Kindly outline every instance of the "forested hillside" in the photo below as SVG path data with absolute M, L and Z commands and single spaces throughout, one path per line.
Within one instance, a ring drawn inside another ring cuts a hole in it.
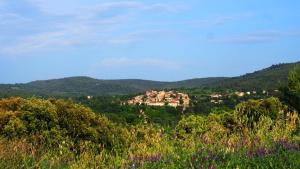
M 223 88 L 239 90 L 273 90 L 278 88 L 280 82 L 286 85 L 288 72 L 295 66 L 300 65 L 300 62 L 295 63 L 274 65 L 268 68 L 241 76 L 237 77 L 229 78 L 222 77 L 206 78 L 193 79 L 174 82 L 164 82 L 145 80 L 134 79 L 112 80 L 100 80 L 87 77 L 74 77 L 58 79 L 36 81 L 24 84 L 4 84 L 0 85 L 0 97 L 11 96 L 45 96 L 68 97 L 85 96 L 90 95 L 94 96 L 124 94 L 134 94 L 151 89 L 180 88 L 199 88 L 203 87 L 216 88 Z
M 283 85 L 287 83 L 287 78 L 288 72 L 296 66 L 300 66 L 300 62 L 296 62 L 298 63 L 282 64 L 278 64 L 262 70 L 251 73 L 246 74 L 242 76 L 230 78 L 219 81 L 216 83 L 211 83 L 210 86 L 215 87 L 223 88 L 227 88 L 241 90 L 254 90 L 252 89 L 261 90 L 274 90 L 278 88 L 280 84 L 279 83 Z

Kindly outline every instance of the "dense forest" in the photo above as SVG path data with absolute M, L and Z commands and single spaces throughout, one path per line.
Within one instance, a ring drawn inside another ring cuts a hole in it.
M 300 105 L 300 67 L 292 69 L 287 77 L 287 82 L 278 87 L 278 93 L 270 95 L 256 94 L 241 98 L 237 97 L 230 97 L 225 93 L 231 93 L 236 90 L 203 88 L 182 88 L 177 90 L 189 93 L 193 100 L 189 109 L 185 110 L 179 107 L 175 108 L 166 106 L 162 107 L 154 107 L 143 105 L 127 105 L 122 102 L 133 95 L 121 95 L 96 97 L 89 99 L 83 97 L 63 98 L 65 99 L 32 97 L 25 98 L 17 97 L 4 98 L 0 100 L 0 168 L 107 168 L 111 169 L 158 168 L 256 168 L 300 168 L 300 122 L 299 117 Z M 207 96 L 215 92 L 224 94 L 224 103 L 216 105 L 212 104 Z M 280 65 L 269 69 L 276 70 Z

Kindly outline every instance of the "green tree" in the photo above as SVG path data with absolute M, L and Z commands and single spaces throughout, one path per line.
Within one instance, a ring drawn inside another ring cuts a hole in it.
M 281 94 L 280 99 L 285 103 L 290 106 L 290 108 L 294 109 L 299 112 L 300 112 L 300 67 L 298 66 L 291 71 L 290 72 L 288 78 L 288 84 L 289 85 L 280 87 Z

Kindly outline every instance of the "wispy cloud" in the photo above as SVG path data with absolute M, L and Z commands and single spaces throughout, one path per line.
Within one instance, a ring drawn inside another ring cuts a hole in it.
M 44 33 L 38 34 L 32 36 L 28 36 L 23 38 L 18 39 L 18 41 L 14 44 L 9 45 L 1 47 L 0 52 L 7 54 L 14 55 L 22 54 L 33 51 L 34 50 L 46 49 L 50 49 L 59 47 L 59 48 L 67 46 L 71 46 L 80 43 L 79 41 L 76 41 L 76 39 L 68 38 L 64 37 L 67 35 L 65 32 L 48 32 Z
M 167 36 L 168 34 L 172 34 L 175 33 L 169 30 L 164 30 L 154 29 L 152 30 L 143 30 L 131 32 L 124 35 L 118 36 L 116 36 L 108 40 L 107 42 L 111 44 L 126 44 L 134 42 L 137 42 L 142 40 L 151 39 L 160 35 Z
M 284 38 L 291 37 L 300 37 L 300 31 L 274 31 L 270 30 L 268 31 L 263 31 L 255 32 L 239 35 L 224 37 L 217 38 L 217 37 L 210 38 L 209 40 L 213 42 L 224 43 L 246 44 L 265 43 L 274 42 Z
M 107 30 L 103 29 L 99 32 L 92 27 L 81 25 L 74 25 L 73 27 L 69 26 L 64 28 L 60 31 L 45 32 L 19 38 L 11 44 L 4 45 L 0 47 L 0 53 L 12 55 L 17 55 L 26 53 L 34 51 L 45 50 L 59 50 L 68 47 L 74 47 L 83 45 L 100 44 L 98 45 L 112 44 L 117 45 L 128 44 L 141 41 L 147 39 L 153 38 L 153 36 L 170 34 L 171 32 L 164 30 L 150 30 L 136 31 L 122 35 L 111 35 L 109 29 Z
M 234 23 L 239 21 L 248 19 L 254 16 L 254 14 L 248 13 L 241 13 L 243 14 L 233 15 L 224 15 L 216 16 L 212 18 L 200 19 L 199 20 L 187 21 L 187 24 L 190 24 L 195 26 L 199 26 L 203 27 L 203 26 L 207 27 L 214 26 L 218 26 L 230 23 Z
M 217 15 L 208 17 L 200 18 L 201 17 L 197 18 L 190 19 L 188 18 L 180 20 L 165 21 L 161 21 L 149 22 L 144 25 L 151 26 L 169 26 L 171 25 L 175 27 L 185 27 L 186 29 L 186 26 L 192 27 L 203 28 L 216 28 L 216 27 L 228 24 L 235 24 L 241 21 L 244 21 L 254 16 L 254 14 L 250 13 L 240 13 L 242 14 L 230 15 Z
M 38 9 L 41 13 L 39 17 L 31 18 L 22 17 L 16 14 L 0 14 L 0 25 L 6 25 L 14 23 L 19 23 L 28 21 L 25 26 L 32 27 L 38 22 L 37 18 L 46 18 L 45 25 L 39 26 L 39 30 L 32 33 L 22 35 L 12 38 L 12 42 L 0 46 L 0 53 L 8 55 L 15 55 L 42 50 L 57 49 L 64 47 L 68 47 L 76 45 L 106 44 L 126 44 L 135 42 L 141 40 L 153 31 L 152 29 L 145 29 L 137 31 L 133 30 L 130 32 L 123 31 L 125 27 L 129 26 L 134 18 L 138 17 L 141 12 L 177 12 L 184 9 L 181 6 L 174 3 L 148 3 L 137 1 L 117 1 L 84 5 L 89 3 L 80 3 L 69 0 L 62 1 L 54 0 L 50 1 L 46 0 L 25 0 Z M 50 18 L 49 22 L 46 20 Z
M 14 24 L 22 24 L 26 22 L 29 22 L 30 20 L 31 19 L 22 16 L 16 13 L 12 13 L 8 12 L 9 13 L 0 13 L 0 26 L 6 26 Z M 1 0 L 0 3 L 1 5 Z
M 76 2 L 71 0 L 66 0 L 63 2 L 59 0 L 54 0 L 50 1 L 46 0 L 26 0 L 28 1 L 39 8 L 40 10 L 41 11 L 47 14 L 54 15 L 87 15 L 109 11 L 116 9 L 134 10 L 135 12 L 149 10 L 153 11 L 153 10 L 165 12 L 177 12 L 186 8 L 184 5 L 175 3 L 148 3 L 137 1 L 117 1 L 103 2 L 90 5 L 81 5 L 85 3 L 82 3 L 80 0 Z M 69 6 L 65 6 L 61 4 L 69 4 Z M 64 8 L 60 8 L 58 5 L 62 6 Z
M 100 66 L 109 67 L 126 67 L 130 66 L 145 67 L 155 67 L 173 69 L 178 69 L 180 66 L 181 65 L 172 60 L 168 60 L 159 58 L 139 58 L 121 57 L 117 57 L 115 58 L 106 58 L 100 61 L 98 65 Z

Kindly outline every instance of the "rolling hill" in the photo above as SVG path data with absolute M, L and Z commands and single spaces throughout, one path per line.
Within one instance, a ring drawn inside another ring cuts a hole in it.
M 264 90 L 274 90 L 278 88 L 280 83 L 285 84 L 287 83 L 288 74 L 290 70 L 294 68 L 296 66 L 300 66 L 300 62 L 295 62 L 297 63 L 292 63 L 282 64 L 272 65 L 271 67 L 250 73 L 237 77 L 228 78 L 217 82 L 218 83 L 212 83 L 211 82 L 210 87 L 215 87 L 230 88 L 238 90 L 249 90 L 253 89 Z
M 135 79 L 113 80 L 100 80 L 88 77 L 80 76 L 82 77 L 73 77 L 58 79 L 38 81 L 34 81 L 29 83 L 23 84 L 12 84 L 0 85 L 0 96 L 40 96 L 47 97 L 45 96 L 68 97 L 90 95 L 97 96 L 104 95 L 127 94 L 133 94 L 145 91 L 151 89 L 175 88 L 182 87 L 192 87 L 203 86 L 216 81 L 224 79 L 225 78 L 208 78 L 198 79 L 176 82 L 164 82 L 145 80 Z
M 300 61 L 296 63 L 280 64 L 271 66 L 271 67 L 258 71 L 237 77 L 228 78 L 224 77 L 202 78 L 186 80 L 174 82 L 163 82 L 146 80 L 134 79 L 112 80 L 101 80 L 83 76 L 79 77 L 73 77 L 58 79 L 35 81 L 23 84 L 4 84 L 0 85 L 0 96 L 41 96 L 70 97 L 88 95 L 98 96 L 103 95 L 126 94 L 133 94 L 145 91 L 151 89 L 178 88 L 184 87 L 187 88 L 206 87 L 217 88 L 227 88 L 239 90 L 249 90 L 256 89 L 273 90 L 278 87 L 278 82 L 286 83 L 288 73 L 295 65 L 300 65 Z

